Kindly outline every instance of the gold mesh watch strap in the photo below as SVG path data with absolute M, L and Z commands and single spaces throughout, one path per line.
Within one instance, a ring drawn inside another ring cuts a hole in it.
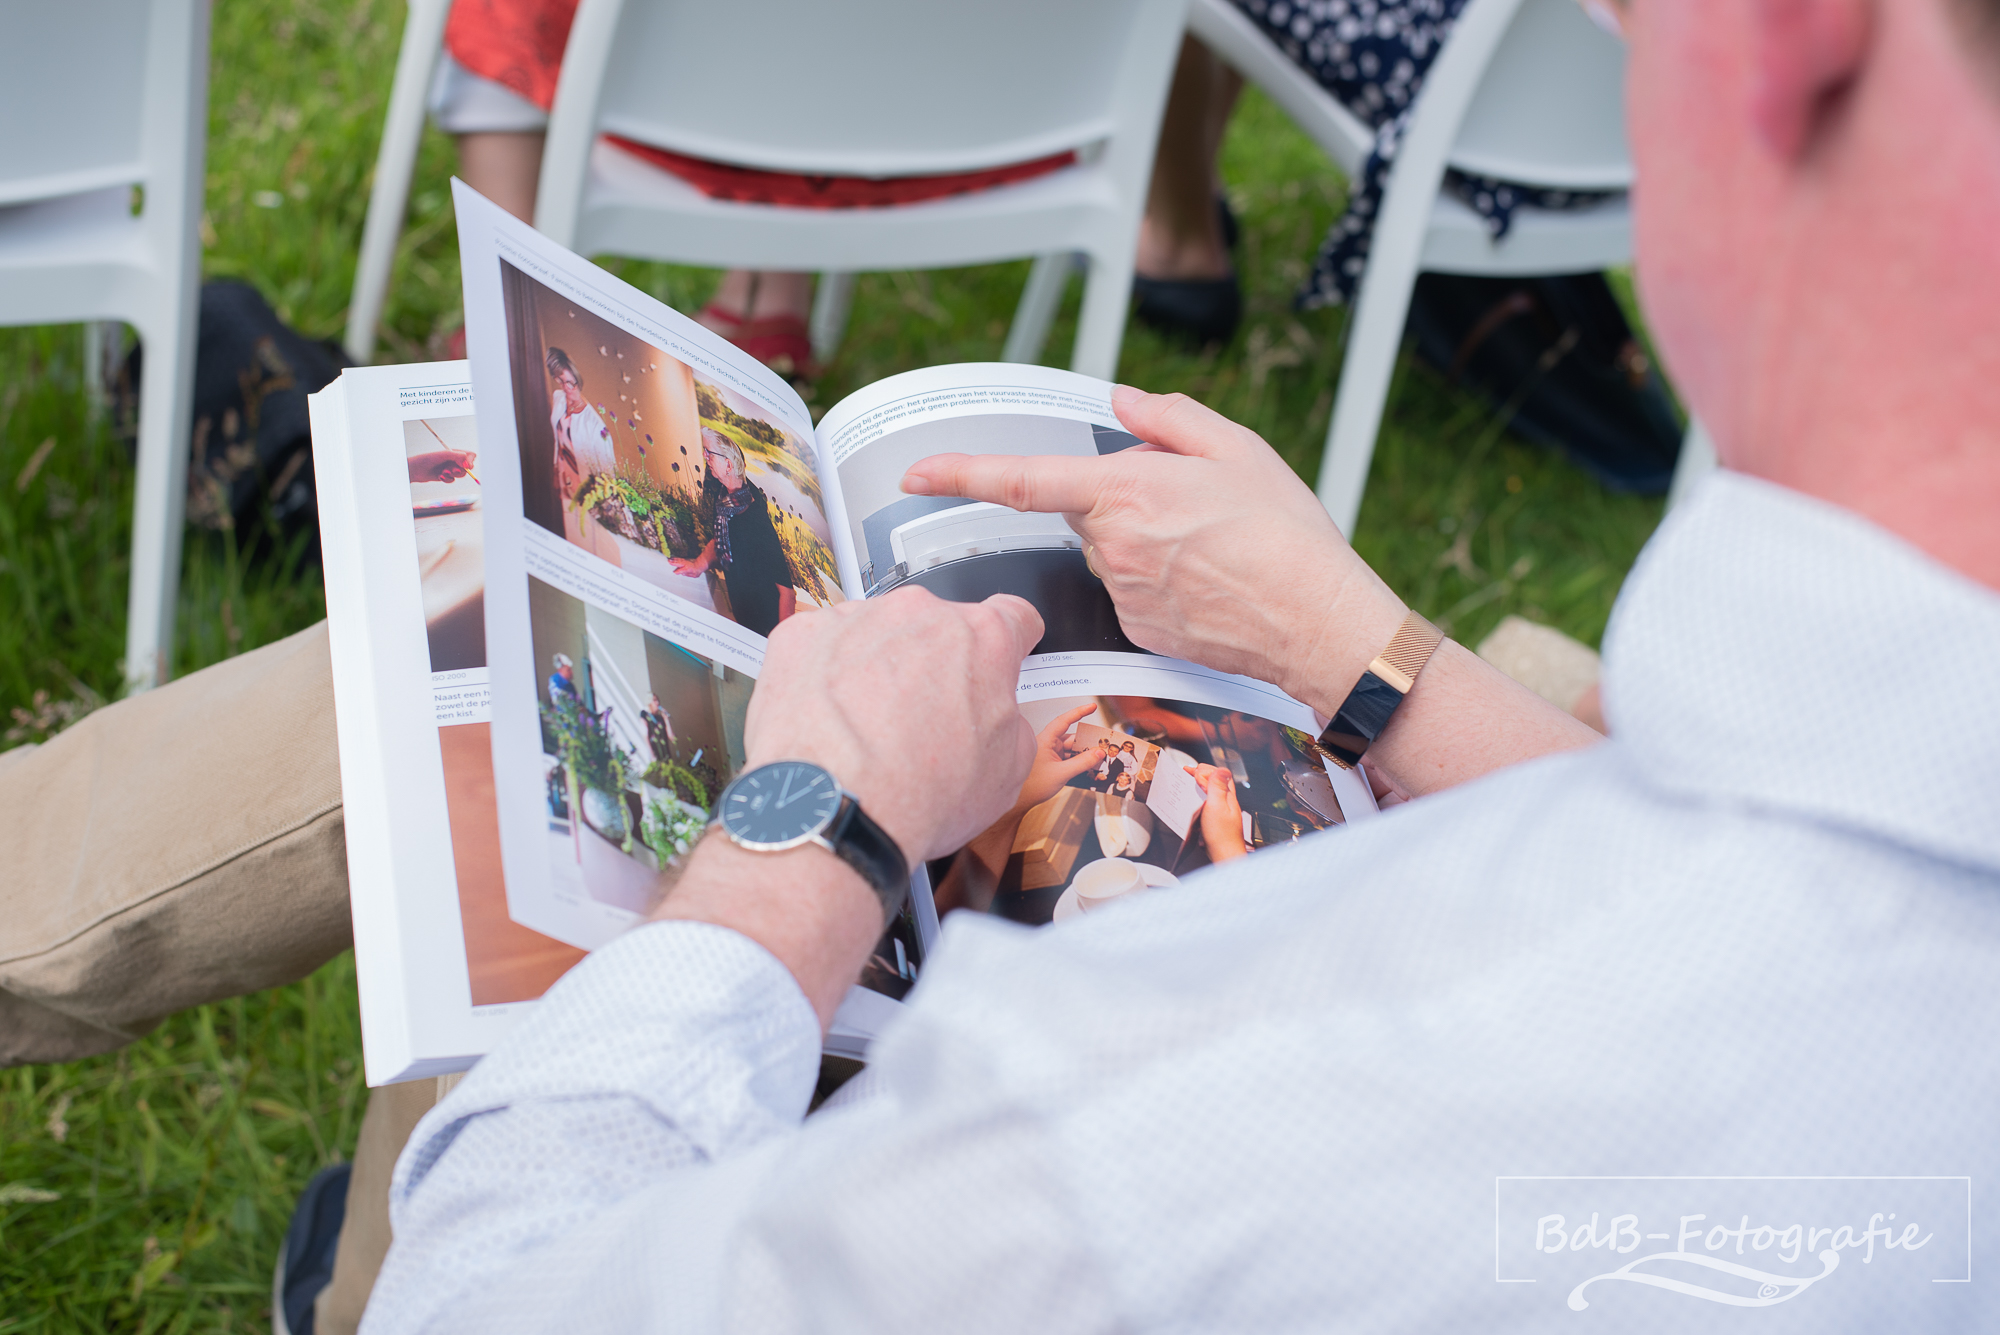
M 1319 738 L 1320 748 L 1332 762 L 1351 769 L 1380 734 L 1445 636 L 1415 611 L 1410 611 L 1389 643 L 1369 665 Z
M 1395 634 L 1379 656 L 1370 663 L 1368 670 L 1406 695 L 1413 686 L 1414 681 L 1444 638 L 1443 633 L 1412 609 L 1407 615 Z

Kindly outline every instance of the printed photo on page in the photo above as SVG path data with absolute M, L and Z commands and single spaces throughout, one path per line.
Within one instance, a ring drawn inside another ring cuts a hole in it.
M 827 606 L 841 597 L 811 441 L 756 399 L 690 367 L 656 345 L 503 262 L 504 295 L 525 516 L 552 535 L 690 605 L 763 636 L 802 606 Z
M 727 343 L 461 192 L 460 227 L 467 263 L 468 336 L 481 418 L 489 548 L 486 626 L 493 695 L 492 755 L 509 910 L 515 922 L 588 950 L 644 918 L 671 889 L 743 759 L 744 722 L 767 635 L 797 613 L 844 600 L 810 415 L 790 387 Z M 860 982 L 873 997 L 899 998 L 914 980 L 934 916 L 926 892 L 889 928 Z M 867 1000 L 852 997 L 835 1026 L 865 1029 Z
M 1048 367 L 990 363 L 935 367 L 889 376 L 836 402 L 816 425 L 793 388 L 709 332 L 458 188 L 468 335 L 486 473 L 490 583 L 486 615 L 508 902 L 516 920 L 579 946 L 598 945 L 654 904 L 743 758 L 741 731 L 767 634 L 801 610 L 917 589 L 960 603 L 1011 593 L 1036 607 L 1046 630 L 1022 666 L 1017 699 L 1040 736 L 1039 758 L 1007 816 L 958 853 L 926 867 L 906 935 L 886 937 L 869 974 L 882 993 L 907 985 L 940 912 L 991 912 L 1026 924 L 1054 924 L 1144 893 L 1175 889 L 1202 867 L 1326 831 L 1376 810 L 1362 775 L 1328 766 L 1314 745 L 1312 711 L 1272 685 L 1149 652 L 1124 634 L 1113 602 L 1063 516 L 901 491 L 910 465 L 942 452 L 1095 459 L 1142 444 L 1117 421 L 1107 383 Z

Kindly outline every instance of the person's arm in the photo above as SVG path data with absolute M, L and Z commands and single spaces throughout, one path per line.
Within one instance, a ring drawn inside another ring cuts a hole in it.
M 713 561 L 716 549 L 716 541 L 712 538 L 700 551 L 694 559 L 688 559 L 675 557 L 669 558 L 670 564 L 678 573 L 686 575 L 697 575 L 705 573 L 710 567 Z
M 1030 511 L 1061 513 L 1087 543 L 1128 635 L 1142 647 L 1271 682 L 1327 717 L 1338 710 L 1370 661 L 1391 641 L 1408 608 L 1354 552 L 1313 494 L 1261 438 L 1182 395 L 1157 396 L 1120 386 L 1113 397 L 1121 422 L 1147 444 L 1099 458 L 938 455 L 912 466 L 903 483 L 912 494 L 961 496 Z M 1407 796 L 1436 791 L 1529 758 L 1591 744 L 1602 737 L 1449 640 L 1438 649 L 1366 759 Z
M 450 483 L 469 474 L 477 453 L 470 451 L 447 450 L 428 451 L 407 457 L 408 479 L 413 483 L 436 481 Z
M 398 1165 L 391 1199 L 395 1241 L 369 1309 L 370 1332 L 491 1328 L 480 1305 L 508 1288 L 509 1320 L 523 1329 L 566 1326 L 560 1312 L 541 1325 L 520 1318 L 514 1303 L 589 1301 L 599 1288 L 578 1278 L 635 1237 L 617 1212 L 708 1165 L 743 1161 L 758 1145 L 796 1131 L 812 1091 L 822 1033 L 882 933 L 884 905 L 844 860 L 814 845 L 778 854 L 754 854 L 710 834 L 652 918 L 587 958 L 417 1127 Z M 976 605 L 950 604 L 915 588 L 794 617 L 775 630 L 744 729 L 748 766 L 791 757 L 824 765 L 914 862 L 957 849 L 1014 802 L 1036 743 L 1014 700 L 1020 662 L 1044 630 L 1029 604 L 1004 595 Z M 657 1198 L 646 1236 L 679 1219 L 693 1238 L 719 1239 L 752 1188 L 725 1199 Z M 686 1260 L 681 1248 L 642 1267 L 623 1259 L 620 1276 Z M 712 1266 L 678 1282 L 717 1285 Z
M 1183 767 L 1194 778 L 1204 791 L 1204 800 L 1199 817 L 1199 829 L 1211 862 L 1218 863 L 1247 854 L 1249 850 L 1243 836 L 1242 813 L 1233 775 L 1226 768 L 1201 764 Z
M 1037 734 L 1034 760 L 1011 809 L 964 846 L 937 887 L 934 895 L 940 916 L 960 906 L 983 910 L 991 903 L 1020 825 L 1028 811 L 1055 796 L 1073 778 L 1095 767 L 1099 753 L 1095 747 L 1072 749 L 1066 742 L 1071 729 L 1098 708 L 1094 702 L 1073 708 L 1056 717 Z

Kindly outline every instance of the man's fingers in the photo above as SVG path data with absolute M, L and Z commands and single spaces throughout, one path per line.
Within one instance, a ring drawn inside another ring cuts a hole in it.
M 995 594 L 984 600 L 981 605 L 996 614 L 1012 639 L 1008 651 L 1015 667 L 1042 638 L 1045 631 L 1044 621 L 1035 608 L 1024 599 L 1008 594 Z
M 1122 385 L 1114 387 L 1112 402 L 1121 423 L 1143 441 L 1177 454 L 1223 459 L 1238 459 L 1254 449 L 1269 449 L 1257 436 L 1206 406 L 1182 394 L 1156 395 Z
M 956 496 L 1000 504 L 1022 511 L 1085 515 L 1093 509 L 1105 477 L 1105 464 L 1099 459 L 1064 456 L 1030 456 L 941 454 L 920 461 L 909 469 L 902 482 L 904 492 L 916 495 Z

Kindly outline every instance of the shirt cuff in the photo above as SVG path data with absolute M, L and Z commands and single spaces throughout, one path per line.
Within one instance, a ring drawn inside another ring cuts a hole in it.
M 529 1102 L 617 1097 L 634 1099 L 679 1133 L 699 1156 L 716 1160 L 803 1119 L 818 1073 L 821 1036 L 817 1015 L 788 970 L 764 948 L 732 929 L 680 920 L 641 926 L 599 949 L 555 984 L 527 1019 L 420 1123 L 397 1170 L 396 1196 L 416 1189 L 467 1119 Z

